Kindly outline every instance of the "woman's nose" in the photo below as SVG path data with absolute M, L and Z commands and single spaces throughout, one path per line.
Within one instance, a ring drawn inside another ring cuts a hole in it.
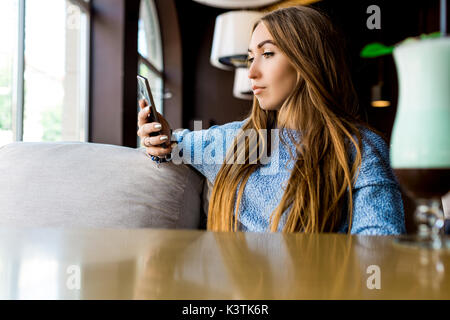
M 260 76 L 258 68 L 256 66 L 255 62 L 254 62 L 250 65 L 248 73 L 248 78 L 253 79 L 254 79 Z

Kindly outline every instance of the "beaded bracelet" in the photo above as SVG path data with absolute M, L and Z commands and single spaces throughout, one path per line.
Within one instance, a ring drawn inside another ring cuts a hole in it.
M 157 156 L 151 156 L 151 159 L 156 162 L 158 163 L 162 163 L 171 161 L 171 159 L 172 161 L 171 156 L 170 154 L 164 158 L 160 158 Z M 170 156 L 169 158 L 168 156 L 169 156 Z

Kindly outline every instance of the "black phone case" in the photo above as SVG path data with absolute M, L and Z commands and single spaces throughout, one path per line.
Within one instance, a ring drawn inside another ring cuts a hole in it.
M 148 81 L 146 78 L 138 75 L 137 77 L 138 87 L 138 101 L 144 99 L 145 99 L 147 103 L 151 110 L 151 111 L 147 120 L 147 123 L 155 122 L 159 122 L 151 91 Z M 149 136 L 154 136 L 159 135 L 159 132 L 153 132 L 149 134 L 151 135 Z
M 144 98 L 147 102 L 149 107 L 150 107 L 151 111 L 147 120 L 147 123 L 156 122 L 160 122 L 159 119 L 153 98 L 148 80 L 144 77 L 139 75 L 137 76 L 138 88 L 138 101 Z M 160 132 L 153 132 L 149 134 L 151 135 L 149 136 L 155 136 L 160 135 Z M 160 146 L 164 148 L 168 148 L 168 142 L 166 142 Z

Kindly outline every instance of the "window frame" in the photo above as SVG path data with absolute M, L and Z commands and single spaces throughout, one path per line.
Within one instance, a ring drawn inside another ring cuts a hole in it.
M 136 77 L 138 70 L 138 27 L 140 0 L 114 0 L 115 6 L 111 5 L 111 0 L 91 0 L 92 7 L 91 24 L 91 57 L 90 120 L 89 125 L 90 129 L 89 142 L 111 144 L 135 148 L 137 144 L 137 84 Z M 155 0 L 156 10 L 160 27 L 163 55 L 164 84 L 166 95 L 169 91 L 172 98 L 164 100 L 164 117 L 174 129 L 182 127 L 182 72 L 181 39 L 176 6 L 174 0 Z
M 25 36 L 26 0 L 19 0 L 19 16 L 18 23 L 19 21 L 18 32 L 18 57 L 17 64 L 18 62 L 17 77 L 17 102 L 15 110 L 15 114 L 12 115 L 13 120 L 15 116 L 16 121 L 16 125 L 15 136 L 14 141 L 23 141 L 23 137 L 24 111 L 24 90 L 25 54 Z
M 18 0 L 18 13 L 19 17 L 18 22 L 18 42 L 17 91 L 17 103 L 15 107 L 15 111 L 12 116 L 16 126 L 14 141 L 23 141 L 24 127 L 25 90 L 25 44 L 26 10 L 26 0 Z M 89 91 L 90 85 L 89 81 L 90 77 L 90 31 L 91 9 L 91 5 L 90 1 L 78 0 L 67 0 L 72 4 L 80 8 L 82 13 L 86 14 L 87 26 L 88 29 L 86 34 L 87 38 L 85 52 L 87 70 L 84 71 L 85 88 L 84 89 L 86 93 L 84 101 L 86 106 L 85 119 L 85 126 L 83 135 L 85 141 L 89 135 L 89 112 L 90 108 L 89 99 Z

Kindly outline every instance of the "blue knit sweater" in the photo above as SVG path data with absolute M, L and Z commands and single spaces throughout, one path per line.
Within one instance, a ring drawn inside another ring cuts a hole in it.
M 398 184 L 389 164 L 389 150 L 383 139 L 373 132 L 367 129 L 361 129 L 363 143 L 362 162 L 358 178 L 353 189 L 353 218 L 351 234 L 384 235 L 405 233 L 404 213 L 402 200 Z M 290 158 L 288 147 L 281 143 L 276 143 L 275 139 L 272 143 L 272 153 L 269 161 L 252 173 L 244 189 L 239 211 L 240 223 L 239 230 L 244 231 L 263 232 L 269 230 L 269 219 L 271 214 L 280 202 L 290 176 L 294 163 Z M 219 126 L 215 125 L 206 130 L 191 131 L 187 129 L 174 131 L 171 138 L 179 144 L 172 153 L 175 164 L 186 163 L 192 166 L 213 183 L 224 160 L 226 152 L 240 129 L 248 119 Z M 284 129 L 279 132 L 287 143 L 293 155 L 295 155 L 295 146 L 288 137 L 288 130 L 298 142 L 299 134 L 294 130 Z M 342 222 L 339 232 L 347 233 L 348 229 L 348 220 Z M 288 214 L 284 214 L 277 229 L 281 232 Z M 354 148 L 350 151 L 350 159 L 354 158 Z

